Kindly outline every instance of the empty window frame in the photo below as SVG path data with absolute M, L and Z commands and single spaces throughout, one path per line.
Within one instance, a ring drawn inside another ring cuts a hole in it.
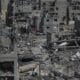
M 3 73 L 10 72 L 14 73 L 14 62 L 0 62 L 0 71 L 1 71 L 5 72 Z

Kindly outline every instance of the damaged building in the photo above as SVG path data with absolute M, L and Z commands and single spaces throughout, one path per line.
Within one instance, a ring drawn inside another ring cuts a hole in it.
M 80 80 L 80 28 L 80 0 L 0 0 L 0 80 Z

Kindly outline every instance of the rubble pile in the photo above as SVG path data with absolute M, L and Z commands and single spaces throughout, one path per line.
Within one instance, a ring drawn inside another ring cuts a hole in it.
M 6 10 L 4 9 L 3 4 L 6 0 L 4 1 L 5 0 L 0 0 L 0 80 L 80 80 L 80 0 L 35 0 L 7 0 L 8 1 L 6 5 Z M 2 19 L 4 19 L 3 15 L 5 14 L 5 20 Z M 10 67 L 9 63 L 10 61 L 11 65 Z M 13 61 L 13 65 L 12 63 Z

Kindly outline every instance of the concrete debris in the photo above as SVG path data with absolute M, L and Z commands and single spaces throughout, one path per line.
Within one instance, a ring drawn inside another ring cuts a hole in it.
M 0 80 L 80 80 L 80 0 L 0 0 Z
M 62 42 L 64 43 L 59 44 L 59 47 L 64 46 L 65 46 L 69 43 L 65 42 Z
M 26 72 L 33 69 L 37 67 L 38 64 L 36 63 L 31 63 L 33 64 L 29 64 L 19 67 L 19 72 Z

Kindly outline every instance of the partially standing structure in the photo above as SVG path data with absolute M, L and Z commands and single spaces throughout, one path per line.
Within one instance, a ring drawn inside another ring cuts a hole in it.
M 19 80 L 19 75 L 18 71 L 19 73 L 18 68 L 18 61 L 17 63 L 18 59 L 18 58 L 16 54 L 0 54 L 0 80 Z

